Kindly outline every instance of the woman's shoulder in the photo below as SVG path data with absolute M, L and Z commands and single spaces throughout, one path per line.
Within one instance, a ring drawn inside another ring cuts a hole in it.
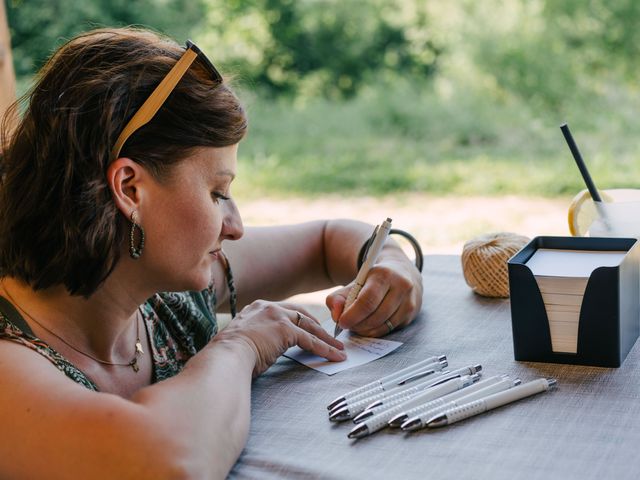
M 47 360 L 68 377 L 74 381 L 91 390 L 97 391 L 97 387 L 94 382 L 90 379 L 81 371 L 56 351 L 47 344 L 36 337 L 18 322 L 14 323 L 15 318 L 13 319 L 6 312 L 4 308 L 0 308 L 0 339 L 8 341 L 14 344 L 18 344 L 31 350 L 36 352 Z

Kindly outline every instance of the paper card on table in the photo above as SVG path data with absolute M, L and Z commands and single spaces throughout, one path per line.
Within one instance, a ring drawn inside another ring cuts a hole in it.
M 319 371 L 328 375 L 332 375 L 346 369 L 361 365 L 380 358 L 402 345 L 402 342 L 358 336 L 347 331 L 343 331 L 337 338 L 344 343 L 347 359 L 341 362 L 330 362 L 323 358 L 303 350 L 297 346 L 289 348 L 283 355 L 315 370 Z

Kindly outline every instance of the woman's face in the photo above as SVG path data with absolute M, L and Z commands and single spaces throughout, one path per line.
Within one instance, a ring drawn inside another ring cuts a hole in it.
M 140 210 L 140 221 L 145 230 L 145 246 L 140 260 L 144 260 L 151 273 L 149 280 L 165 291 L 202 290 L 210 284 L 213 263 L 218 261 L 222 240 L 238 240 L 243 234 L 242 221 L 230 191 L 231 183 L 236 174 L 237 144 L 228 147 L 218 148 L 207 147 L 198 149 L 195 154 L 173 167 L 166 179 L 160 182 L 154 180 L 144 192 Z

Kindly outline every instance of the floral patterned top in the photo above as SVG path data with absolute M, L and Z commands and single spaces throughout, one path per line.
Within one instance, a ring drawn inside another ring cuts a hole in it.
M 216 298 L 214 286 L 207 289 L 200 292 L 162 293 L 156 294 L 145 302 L 140 309 L 145 327 L 149 335 L 153 359 L 153 383 L 172 377 L 181 371 L 188 360 L 207 344 L 218 331 L 216 319 Z M 45 357 L 69 378 L 91 390 L 98 391 L 98 387 L 91 379 L 59 353 L 34 335 L 24 320 L 7 300 L 0 296 L 0 340 L 7 340 L 19 343 L 34 350 Z M 236 305 L 236 298 L 233 278 L 227 262 L 227 279 L 230 295 L 231 314 L 235 317 Z

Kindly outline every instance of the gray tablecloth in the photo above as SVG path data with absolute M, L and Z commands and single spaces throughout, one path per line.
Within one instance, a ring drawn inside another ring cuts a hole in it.
M 458 256 L 427 256 L 425 260 L 425 286 L 423 314 L 410 326 L 386 337 L 404 342 L 403 346 L 382 359 L 330 376 L 311 370 L 283 357 L 254 383 L 252 395 L 252 424 L 248 444 L 230 474 L 230 478 L 243 479 L 439 479 L 640 479 L 640 377 L 638 345 L 634 347 L 620 369 L 611 369 L 553 364 L 516 362 L 513 357 L 509 301 L 478 297 L 465 285 Z M 539 377 L 558 378 L 558 388 L 444 428 L 410 434 L 387 429 L 357 441 L 346 438 L 353 423 L 334 424 L 328 421 L 326 404 L 347 391 L 429 356 L 446 353 L 451 369 L 480 362 L 486 376 L 505 373 L 524 382 Z

